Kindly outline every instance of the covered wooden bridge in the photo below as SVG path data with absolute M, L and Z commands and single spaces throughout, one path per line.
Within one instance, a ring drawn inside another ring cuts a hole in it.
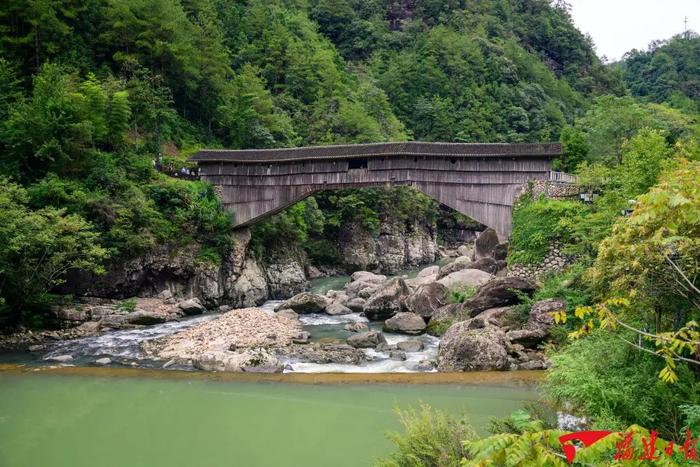
M 197 162 L 201 178 L 219 187 L 225 208 L 233 213 L 236 227 L 250 225 L 287 207 L 318 191 L 335 189 L 408 185 L 413 186 L 440 202 L 496 230 L 501 238 L 507 238 L 511 231 L 511 212 L 515 197 L 523 184 L 535 179 L 546 180 L 550 178 L 552 159 L 561 155 L 561 146 L 557 143 L 535 144 L 481 144 L 402 142 L 274 149 L 228 150 L 202 150 L 190 159 Z

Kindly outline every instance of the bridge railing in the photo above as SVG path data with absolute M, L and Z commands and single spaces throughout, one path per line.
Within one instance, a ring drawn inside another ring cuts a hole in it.
M 572 184 L 577 182 L 577 176 L 569 173 L 556 171 L 549 171 L 549 181 L 555 182 L 566 183 L 572 183 Z

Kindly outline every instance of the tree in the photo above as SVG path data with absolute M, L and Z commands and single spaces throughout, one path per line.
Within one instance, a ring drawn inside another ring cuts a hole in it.
M 18 314 L 32 307 L 40 307 L 48 301 L 48 295 L 54 287 L 62 283 L 69 271 L 77 269 L 99 273 L 103 272 L 103 262 L 108 256 L 107 250 L 98 245 L 99 236 L 91 224 L 78 215 L 68 214 L 63 210 L 50 207 L 32 210 L 27 207 L 28 195 L 22 187 L 4 178 L 0 182 L 0 209 L 2 220 L 0 224 L 0 298 L 3 312 L 12 319 L 18 319 Z

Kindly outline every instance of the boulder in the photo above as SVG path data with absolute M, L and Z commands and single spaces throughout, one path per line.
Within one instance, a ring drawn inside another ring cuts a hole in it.
M 380 283 L 385 282 L 387 278 L 385 275 L 377 274 L 367 271 L 357 271 L 352 274 L 350 279 L 351 283 L 354 282 L 359 282 Z
M 462 259 L 467 257 L 458 257 L 455 261 L 444 266 L 439 270 L 438 279 L 441 279 L 452 273 L 466 269 L 477 269 L 494 275 L 499 269 L 499 265 L 497 261 L 491 257 L 487 257 L 476 260 L 475 261 Z
M 100 358 L 95 360 L 95 363 L 99 365 L 107 365 L 111 364 L 112 360 L 110 358 L 104 357 L 105 358 Z
M 481 327 L 485 327 L 491 325 L 501 327 L 503 324 L 503 320 L 508 313 L 512 310 L 512 307 L 500 307 L 488 309 L 480 313 L 471 319 L 474 321 L 478 321 L 482 323 Z
M 362 332 L 349 337 L 346 342 L 351 346 L 355 348 L 372 348 L 376 347 L 381 344 L 386 344 L 386 340 L 384 336 L 381 332 L 374 330 L 369 330 L 371 331 Z
M 346 303 L 346 305 L 352 312 L 359 313 L 363 311 L 366 301 L 365 299 L 358 297 L 357 297 L 350 300 Z
M 406 352 L 418 352 L 423 350 L 424 346 L 422 341 L 417 339 L 409 339 L 411 340 L 401 341 L 396 344 L 398 350 Z
M 462 245 L 457 248 L 457 253 L 461 256 L 465 256 L 471 258 L 473 255 L 473 250 L 474 252 L 473 246 L 464 244 L 466 245 Z
M 140 309 L 136 309 L 128 314 L 126 318 L 129 324 L 142 325 L 150 325 L 162 323 L 166 321 L 166 315 L 164 314 Z
M 353 323 L 349 323 L 344 326 L 344 330 L 351 332 L 364 332 L 369 330 L 369 328 L 366 323 L 362 322 L 357 322 Z
M 563 299 L 558 299 L 554 298 L 539 301 L 533 304 L 531 307 L 526 328 L 535 330 L 540 329 L 547 331 L 554 325 L 554 319 L 551 313 L 558 311 L 566 310 L 566 301 Z
M 280 310 L 283 309 L 290 309 L 300 314 L 319 313 L 323 312 L 329 304 L 327 299 L 320 295 L 309 292 L 303 292 L 292 297 L 281 304 L 276 309 Z
M 220 351 L 212 351 L 197 356 L 192 359 L 192 363 L 195 368 L 206 371 L 247 372 L 254 372 L 256 367 L 265 372 L 281 372 L 283 367 L 280 361 L 273 355 L 265 351 L 257 349 L 248 349 L 240 352 Z
M 326 297 L 332 302 L 336 302 L 345 305 L 349 301 L 349 297 L 345 292 L 331 289 L 326 292 Z
M 529 280 L 517 277 L 504 277 L 502 278 L 496 278 L 479 288 L 474 296 L 467 300 L 464 304 L 465 308 L 469 310 L 471 316 L 475 316 L 486 309 L 512 305 L 519 303 L 520 299 L 516 293 L 518 291 L 530 295 L 536 290 L 535 284 Z
M 391 360 L 400 361 L 404 361 L 407 359 L 407 355 L 404 351 L 396 350 L 393 350 L 389 351 L 389 357 Z
M 491 370 L 503 370 L 508 368 L 509 362 L 507 348 L 508 343 L 504 331 L 494 326 L 490 326 L 483 328 L 473 329 L 469 328 L 469 321 L 464 321 L 452 325 L 443 336 L 439 345 L 438 356 L 438 371 L 468 371 Z
M 463 269 L 450 274 L 437 281 L 439 283 L 450 289 L 461 288 L 478 287 L 490 281 L 493 277 L 492 275 L 483 271 L 476 269 Z
M 446 305 L 438 309 L 432 316 L 430 321 L 431 327 L 439 323 L 446 322 L 450 322 L 463 321 L 469 317 L 463 309 L 463 305 L 460 303 L 455 303 Z
M 486 257 L 494 257 L 494 250 L 500 242 L 497 234 L 494 229 L 488 228 L 479 234 L 475 241 L 474 248 L 474 259 L 477 260 Z
M 438 275 L 438 279 L 441 279 L 446 276 L 454 272 L 465 269 L 469 268 L 468 266 L 473 262 L 472 258 L 468 256 L 459 256 L 452 261 L 445 265 L 439 268 Z
M 449 289 L 442 284 L 436 282 L 432 282 L 420 286 L 408 296 L 404 301 L 404 310 L 411 312 L 416 313 L 425 318 L 430 317 L 440 308 L 448 303 Z
M 353 313 L 351 309 L 344 305 L 338 302 L 333 302 L 326 307 L 325 312 L 330 315 L 341 315 Z
M 183 301 L 177 304 L 177 308 L 178 308 L 186 315 L 195 315 L 205 313 L 206 309 L 198 298 L 194 298 L 187 300 Z
M 362 310 L 370 320 L 376 320 L 387 319 L 400 311 L 401 307 L 402 299 L 410 294 L 410 290 L 405 282 L 402 278 L 394 278 L 381 285 L 373 295 L 368 298 Z
M 435 282 L 438 278 L 439 266 L 430 266 L 420 271 L 415 278 L 406 280 L 407 284 L 412 287 L 418 287 L 422 285 L 431 283 Z
M 416 335 L 425 332 L 426 324 L 423 318 L 419 315 L 415 313 L 405 312 L 400 312 L 385 321 L 384 326 L 384 330 L 387 331 L 407 334 Z
M 362 350 L 346 344 L 330 343 L 311 343 L 306 345 L 296 345 L 291 348 L 288 355 L 294 359 L 306 362 L 321 364 L 330 364 L 328 363 L 357 365 L 367 360 L 367 357 Z
M 507 257 L 508 251 L 508 246 L 509 246 L 507 242 L 502 242 L 504 243 L 499 243 L 493 250 L 493 258 L 497 261 L 505 261 Z
M 508 331 L 506 334 L 507 339 L 513 344 L 519 344 L 528 348 L 534 348 L 547 337 L 547 332 L 543 329 L 522 329 L 520 330 L 516 330 Z

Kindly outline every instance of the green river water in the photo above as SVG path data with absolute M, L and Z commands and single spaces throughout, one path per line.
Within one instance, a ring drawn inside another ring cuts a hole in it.
M 127 376 L 105 369 L 92 369 L 88 375 L 37 373 L 12 371 L 0 372 L 0 467 L 149 467 L 168 466 L 366 466 L 392 450 L 385 432 L 401 428 L 393 408 L 418 407 L 422 402 L 454 414 L 466 414 L 474 427 L 483 431 L 489 417 L 505 415 L 537 397 L 532 384 L 516 380 L 521 376 L 503 374 L 491 382 L 488 375 L 456 376 L 466 380 L 441 384 L 422 384 L 430 378 L 438 382 L 443 376 L 426 374 L 416 383 L 408 376 L 387 375 L 379 382 L 354 382 L 320 376 L 313 376 L 304 384 L 304 375 L 267 380 L 263 375 L 257 380 L 224 380 L 200 375 L 137 369 Z

